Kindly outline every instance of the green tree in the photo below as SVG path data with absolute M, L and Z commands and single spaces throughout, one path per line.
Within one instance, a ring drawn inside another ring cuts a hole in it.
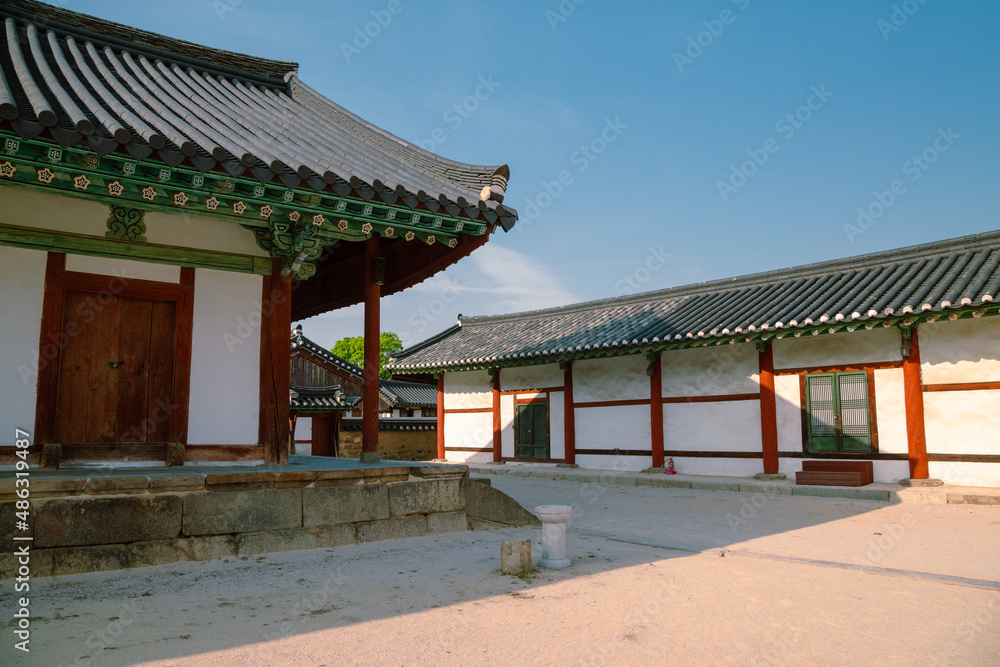
M 332 353 L 362 368 L 364 367 L 364 336 L 344 337 L 337 341 L 331 349 Z M 380 377 L 388 379 L 390 375 L 383 367 L 387 362 L 389 356 L 404 349 L 402 343 L 398 335 L 392 332 L 381 332 L 379 341 L 380 353 Z

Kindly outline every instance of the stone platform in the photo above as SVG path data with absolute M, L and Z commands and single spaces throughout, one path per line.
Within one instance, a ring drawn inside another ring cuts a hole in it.
M 30 543 L 30 571 L 32 577 L 99 571 L 292 550 L 326 548 L 355 543 L 466 530 L 467 466 L 388 461 L 365 465 L 350 459 L 292 456 L 288 465 L 211 467 L 30 470 L 29 527 L 24 531 L 17 526 L 15 472 L 0 471 L 0 579 L 12 578 L 19 568 L 14 549 Z M 33 540 L 13 540 L 15 536 Z

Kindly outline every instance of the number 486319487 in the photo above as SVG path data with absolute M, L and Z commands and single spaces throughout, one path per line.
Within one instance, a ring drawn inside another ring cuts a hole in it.
M 27 459 L 28 449 L 30 445 L 30 434 L 20 429 L 15 429 L 16 460 L 17 478 L 15 483 L 17 487 L 16 494 L 19 498 L 15 505 L 17 511 L 15 513 L 18 520 L 18 526 L 27 529 L 27 525 L 29 504 L 27 499 L 30 492 L 29 487 L 28 472 L 24 472 L 29 468 Z

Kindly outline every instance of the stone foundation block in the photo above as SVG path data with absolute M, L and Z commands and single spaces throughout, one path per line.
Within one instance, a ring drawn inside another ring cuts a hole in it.
M 515 575 L 526 574 L 532 572 L 531 541 L 526 539 L 513 539 L 509 540 L 504 540 L 501 544 L 501 570 L 504 574 Z
M 657 476 L 650 475 L 636 478 L 635 486 L 643 486 L 667 488 L 691 488 L 692 482 L 688 481 L 673 479 L 672 476 L 663 475 Z
M 205 489 L 205 475 L 201 473 L 176 473 L 178 474 L 154 475 L 149 476 L 149 493 L 178 492 L 185 492 L 201 490 Z
M 180 534 L 182 501 L 177 495 L 157 496 L 90 497 L 49 500 L 37 506 L 33 547 L 37 548 L 113 544 L 174 538 Z
M 389 502 L 389 487 L 383 484 L 376 483 L 302 489 L 303 526 L 314 526 L 361 522 L 386 519 L 390 517 Z
M 46 479 L 32 480 L 31 487 L 31 495 L 32 499 L 60 496 L 78 495 L 83 492 L 87 482 L 86 478 L 76 478 L 74 479 Z
M 176 547 L 177 561 L 203 561 L 219 559 L 236 555 L 236 542 L 233 536 L 228 535 L 210 536 L 182 538 L 174 541 Z
M 427 534 L 427 517 L 422 515 L 410 516 L 355 524 L 358 543 L 422 536 Z
M 275 473 L 274 488 L 301 488 L 306 487 L 314 483 L 316 479 L 316 471 L 279 471 Z
M 302 489 L 268 489 L 262 490 L 191 493 L 183 497 L 183 535 L 211 535 L 297 528 L 302 526 Z
M 465 512 L 450 512 L 448 513 L 439 513 L 427 515 L 427 527 L 428 533 L 437 534 L 444 533 L 461 532 L 468 529 L 468 520 Z
M 316 471 L 316 487 L 332 486 L 353 485 L 363 483 L 364 479 L 361 469 L 335 469 L 333 470 L 320 470 Z
M 178 561 L 178 551 L 175 540 L 160 540 L 156 541 L 137 542 L 126 545 L 126 552 L 128 560 L 128 566 L 133 568 L 175 563 Z
M 469 469 L 467 465 L 443 465 L 431 466 L 414 466 L 410 468 L 410 473 L 416 477 L 428 479 L 441 479 L 462 478 L 468 473 Z
M 21 530 L 17 528 L 17 523 L 21 520 L 16 517 L 16 500 L 0 503 L 0 553 L 7 553 L 13 551 L 15 544 L 28 544 L 33 546 L 31 542 L 14 542 L 13 536 L 30 537 L 34 535 L 33 528 L 35 517 L 34 507 L 29 511 L 27 520 L 28 530 Z
M 142 494 L 146 492 L 149 486 L 149 479 L 144 476 L 95 476 L 87 479 L 85 493 L 93 495 L 103 495 Z
M 214 473 L 206 474 L 205 485 L 208 490 L 217 491 L 240 490 L 256 490 L 273 488 L 277 473 L 268 471 L 254 472 Z
M 126 568 L 128 563 L 126 548 L 123 544 L 108 544 L 109 545 L 60 548 L 51 550 L 53 566 L 52 575 L 64 575 L 113 570 Z
M 389 500 L 391 516 L 404 516 L 412 514 L 450 512 L 464 510 L 464 496 L 461 479 L 432 480 L 413 482 L 403 482 L 389 486 Z
M 251 555 L 342 546 L 355 543 L 355 532 L 353 524 L 342 524 L 334 526 L 247 533 L 236 536 L 236 550 L 239 555 Z

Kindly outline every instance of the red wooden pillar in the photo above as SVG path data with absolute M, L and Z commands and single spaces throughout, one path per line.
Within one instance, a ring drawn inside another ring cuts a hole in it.
M 565 453 L 564 455 L 565 463 L 571 465 L 575 464 L 575 407 L 573 395 L 573 387 L 572 364 L 571 360 L 563 363 L 564 377 L 564 445 Z
M 272 263 L 272 275 L 264 277 L 261 314 L 261 351 L 259 439 L 264 449 L 264 461 L 270 464 L 286 464 L 291 444 L 290 413 L 290 384 L 291 362 L 289 339 L 291 328 L 291 279 L 281 275 L 280 260 L 274 259 Z
M 501 438 L 502 430 L 500 400 L 501 396 L 500 383 L 500 369 L 494 369 L 492 381 L 492 406 L 493 428 L 493 462 L 498 463 L 502 462 Z
M 910 354 L 903 359 L 904 394 L 908 444 L 908 456 L 911 479 L 928 479 L 929 475 L 926 444 L 923 394 L 921 372 L 921 364 L 917 330 L 915 326 L 910 332 Z
M 445 422 L 444 391 L 444 375 L 442 374 L 437 377 L 437 458 L 444 460 L 446 457 L 444 431 Z
M 365 241 L 364 266 L 364 338 L 362 444 L 360 459 L 363 462 L 378 462 L 380 459 L 378 447 L 379 430 L 378 419 L 379 410 L 380 332 L 380 285 L 375 282 L 375 266 L 380 247 L 380 238 L 374 234 Z
M 774 369 L 772 347 L 771 343 L 765 343 L 762 349 L 759 347 L 761 431 L 764 474 L 779 474 L 778 456 L 776 402 L 774 387 Z
M 652 468 L 663 467 L 665 458 L 664 449 L 664 434 L 662 388 L 662 364 L 661 353 L 656 353 L 651 361 L 652 369 L 650 377 L 651 438 L 652 450 Z

